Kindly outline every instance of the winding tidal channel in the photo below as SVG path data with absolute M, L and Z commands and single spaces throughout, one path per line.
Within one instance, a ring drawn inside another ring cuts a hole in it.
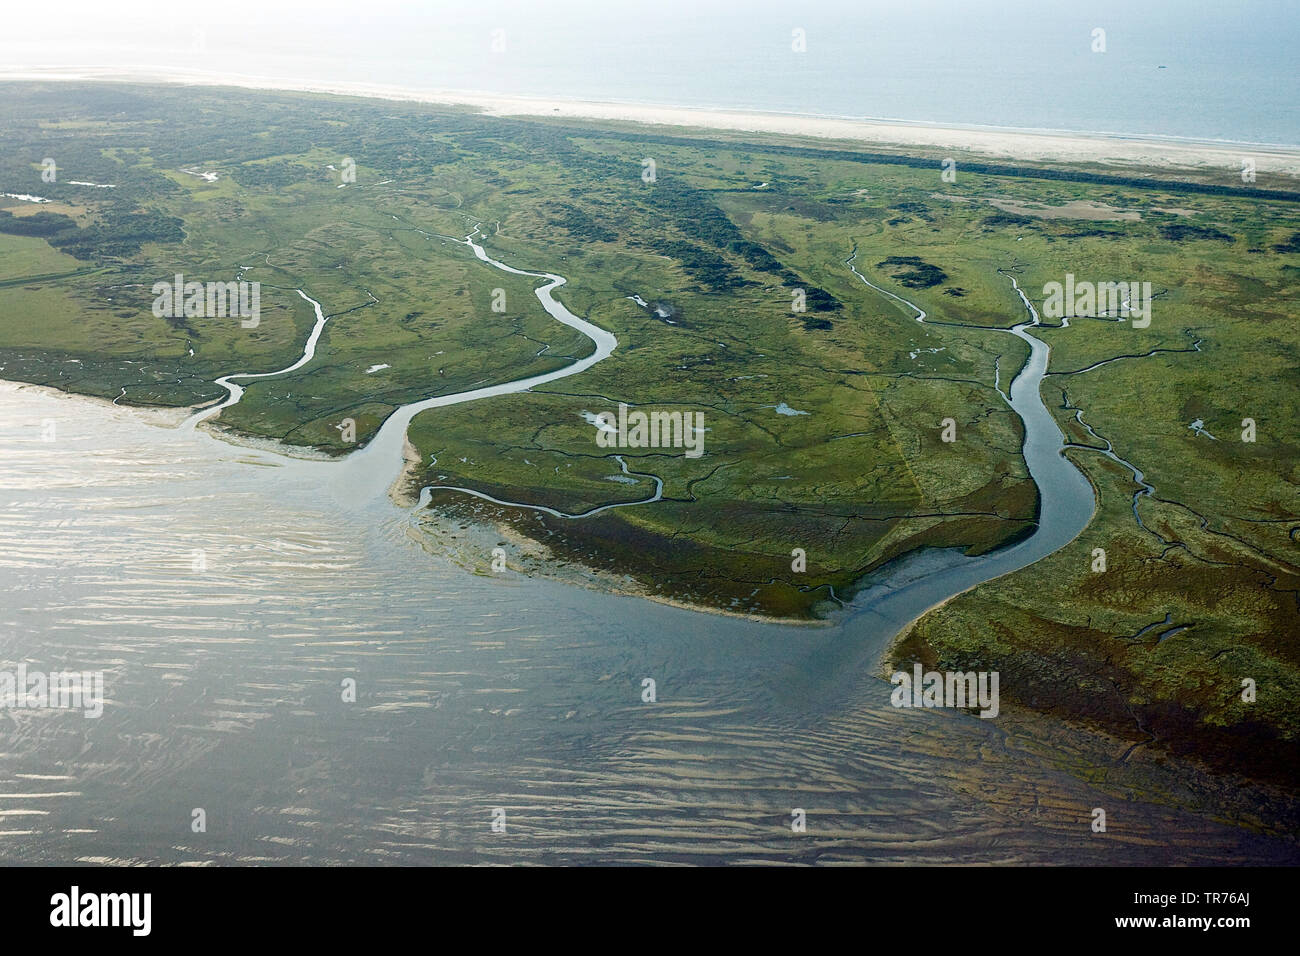
M 474 233 L 460 240 L 486 266 L 542 280 L 535 293 L 549 315 L 593 339 L 593 354 L 554 372 L 410 404 L 393 413 L 367 447 L 339 462 L 301 460 L 229 444 L 194 425 L 240 400 L 242 373 L 221 378 L 229 397 L 175 427 L 137 409 L 0 382 L 0 669 L 103 671 L 106 697 L 101 718 L 53 709 L 0 711 L 0 861 L 25 862 L 286 863 L 727 862 L 1026 862 L 1121 863 L 1289 861 L 1294 847 L 1158 801 L 1171 788 L 1156 765 L 1077 778 L 1062 766 L 1110 767 L 1117 754 L 1089 737 L 1013 716 L 988 721 L 956 711 L 895 709 L 875 667 L 898 629 L 949 596 L 1037 561 L 1079 535 L 1094 511 L 1092 487 L 1061 453 L 1062 435 L 1038 395 L 1049 347 L 1031 334 L 1037 313 L 1011 330 L 1031 351 L 1005 397 L 1025 424 L 1025 459 L 1042 498 L 1038 529 L 1018 545 L 978 558 L 936 552 L 905 563 L 858 598 L 830 627 L 790 627 L 706 614 L 513 574 L 476 576 L 424 549 L 407 513 L 389 499 L 411 418 L 428 409 L 515 392 L 581 372 L 613 352 L 615 337 L 570 313 L 553 295 L 564 277 L 520 270 L 489 257 Z M 302 290 L 318 318 L 300 359 L 279 375 L 310 362 L 328 314 Z M 1089 832 L 1092 807 L 1115 807 L 1104 839 Z M 791 833 L 792 809 L 807 811 L 807 833 Z M 195 808 L 206 811 L 206 832 L 191 828 Z M 506 811 L 506 832 L 491 828 L 495 808 Z M 643 701 L 644 680 L 655 681 L 655 702 Z

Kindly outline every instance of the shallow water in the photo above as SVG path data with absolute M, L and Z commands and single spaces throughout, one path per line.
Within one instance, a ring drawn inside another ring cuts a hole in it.
M 107 699 L 101 719 L 58 710 L 0 712 L 0 858 L 10 863 L 103 860 L 186 862 L 974 861 L 1137 862 L 1287 859 L 1291 846 L 1159 807 L 1125 801 L 1105 837 L 1088 832 L 1089 810 L 1119 801 L 1052 768 L 993 722 L 950 712 L 897 710 L 888 705 L 889 685 L 865 672 L 836 670 L 835 692 L 816 692 L 826 662 L 871 656 L 861 627 L 804 629 L 737 621 L 515 576 L 475 576 L 423 550 L 411 534 L 409 516 L 384 498 L 357 500 L 321 485 L 321 462 L 293 461 L 224 444 L 205 433 L 148 425 L 136 411 L 5 383 L 0 398 L 0 666 L 105 671 Z M 807 809 L 810 832 L 795 836 L 788 825 L 793 808 Z M 656 679 L 658 702 L 641 703 L 641 681 Z M 357 680 L 358 701 L 342 702 L 341 680 Z M 206 810 L 207 832 L 191 832 L 192 809 Z M 506 810 L 506 833 L 491 831 L 491 812 Z M 194 571 L 194 550 L 203 550 L 207 570 Z M 40 440 L 50 420 L 57 440 Z

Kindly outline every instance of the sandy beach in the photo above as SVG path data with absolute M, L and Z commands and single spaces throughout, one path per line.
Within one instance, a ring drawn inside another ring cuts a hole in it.
M 994 158 L 1044 162 L 1095 162 L 1128 169 L 1223 169 L 1226 181 L 1237 180 L 1244 158 L 1252 160 L 1257 171 L 1300 177 L 1300 147 L 1248 144 L 1112 134 L 936 125 L 895 120 L 868 119 L 516 96 L 482 92 L 410 88 L 376 84 L 317 82 L 237 74 L 87 67 L 50 69 L 13 69 L 0 71 L 0 80 L 88 81 L 183 84 L 322 93 L 476 108 L 489 115 L 555 117 L 640 124 L 648 126 L 777 134 L 883 147 L 908 147 L 969 153 Z

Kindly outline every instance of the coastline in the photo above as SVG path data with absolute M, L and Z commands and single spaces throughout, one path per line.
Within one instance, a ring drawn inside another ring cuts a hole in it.
M 888 147 L 915 147 L 1034 162 L 1096 163 L 1115 167 L 1241 171 L 1243 157 L 1253 160 L 1257 171 L 1300 178 L 1300 146 L 1187 139 L 1147 135 L 934 124 L 915 121 L 596 101 L 359 83 L 342 83 L 253 76 L 243 74 L 121 68 L 19 68 L 0 71 L 0 81 L 106 82 L 211 86 L 324 94 L 471 108 L 490 116 L 572 119 L 643 126 L 767 134 Z
M 150 425 L 169 430 L 177 430 L 196 412 L 205 410 L 206 406 L 180 405 L 176 406 L 123 404 L 101 396 L 50 385 L 0 377 L 0 392 L 11 390 L 32 390 L 48 396 L 71 401 L 83 400 L 97 407 L 121 410 Z M 334 461 L 341 457 L 307 446 L 293 445 L 279 440 L 245 433 L 214 420 L 201 423 L 196 429 L 225 444 L 260 451 L 265 451 L 284 457 L 307 461 Z
M 120 404 L 102 396 L 67 389 L 51 385 L 6 378 L 0 375 L 0 392 L 29 390 L 51 397 L 74 402 L 82 399 L 93 406 L 110 410 L 117 409 L 131 413 L 140 420 L 158 428 L 173 429 L 179 427 L 192 411 L 191 406 L 173 406 Z
M 540 555 L 527 550 L 522 546 L 533 541 L 519 536 L 510 536 L 509 526 L 486 522 L 478 532 L 484 542 L 497 534 L 519 549 L 515 553 L 532 565 L 535 561 L 551 565 L 538 571 L 531 567 L 527 570 L 515 567 L 512 559 L 511 570 L 526 577 L 535 574 L 566 585 L 575 585 L 593 590 L 606 591 L 650 600 L 663 604 L 685 608 L 694 612 L 715 613 L 724 617 L 741 618 L 768 623 L 787 623 L 801 625 L 807 622 L 787 619 L 767 619 L 757 616 L 738 614 L 723 609 L 678 602 L 658 596 L 636 591 L 634 583 L 619 575 L 611 575 L 607 580 L 591 581 L 590 577 L 601 577 L 601 573 L 567 560 L 543 547 Z M 444 555 L 459 565 L 470 555 L 482 555 L 486 549 L 475 544 L 465 545 L 466 538 L 462 537 L 458 547 L 454 546 Z M 411 527 L 427 535 L 428 529 L 421 520 L 440 520 L 444 526 L 452 522 L 421 514 L 411 515 Z M 408 468 L 417 463 L 411 461 L 409 439 L 404 442 L 403 453 L 404 465 L 396 481 L 400 483 Z M 889 650 L 914 630 L 921 615 L 911 621 L 894 639 Z M 470 561 L 461 565 L 472 573 L 483 574 L 481 568 Z M 202 430 L 222 431 L 216 420 L 202 425 Z M 945 606 L 957 595 L 953 595 L 941 602 L 937 607 Z M 315 91 L 311 95 L 333 95 L 326 91 Z M 232 441 L 229 435 L 221 435 L 222 441 Z M 937 609 L 933 607 L 922 613 L 927 615 Z M 454 539 L 460 536 L 454 532 L 449 536 Z M 625 120 L 625 122 L 643 122 L 640 120 Z M 502 113 L 486 115 L 514 115 Z M 548 114 L 536 114 L 543 118 Z M 389 494 L 397 494 L 391 488 Z M 139 406 L 118 406 L 132 408 Z
M 128 69 L 103 71 L 50 71 L 44 78 L 77 81 L 151 82 L 211 86 L 234 85 L 251 89 L 296 90 L 319 94 L 337 94 L 476 107 L 493 116 L 523 115 L 548 116 L 563 109 L 550 106 L 551 100 L 439 91 L 433 93 L 361 84 L 324 87 L 293 83 L 277 85 L 275 81 L 224 74 L 156 73 L 146 78 Z M 900 129 L 971 135 L 971 131 L 900 124 L 860 123 L 850 120 L 777 114 L 748 114 L 666 107 L 632 107 L 616 104 L 569 102 L 570 115 L 586 119 L 611 117 L 626 122 L 659 125 L 661 114 L 688 125 L 700 118 L 720 120 L 706 129 L 735 129 L 743 127 L 720 125 L 722 121 L 776 123 L 778 128 L 757 130 L 795 136 L 820 135 L 800 125 L 830 123 L 856 130 L 884 128 L 899 136 Z M 839 613 L 813 619 L 781 617 L 732 611 L 727 608 L 683 601 L 648 592 L 646 588 L 622 575 L 605 573 L 578 561 L 566 560 L 547 548 L 543 553 L 528 553 L 532 572 L 546 578 L 652 600 L 682 608 L 767 623 L 828 626 L 838 621 Z M 403 432 L 399 453 L 403 462 L 396 477 L 384 492 L 397 505 L 413 509 L 416 503 L 411 486 L 419 470 L 408 436 Z M 285 454 L 283 443 L 246 436 L 212 422 L 203 423 L 214 435 L 230 443 Z M 505 522 L 488 520 L 477 531 L 510 538 L 511 530 Z M 888 656 L 904 634 L 914 626 L 918 615 L 882 649 L 882 656 Z M 1108 149 L 1131 140 L 1096 138 L 1094 144 Z M 1039 137 L 1039 133 L 984 133 L 1012 138 Z M 310 451 L 287 454 L 299 458 L 335 457 Z M 523 539 L 515 536 L 510 539 L 523 554 Z M 1296 150 L 1296 163 L 1300 170 L 1300 150 Z M 0 72 L 0 79 L 11 78 L 11 74 Z M 236 373 L 223 378 L 246 377 Z M 319 304 L 302 294 L 320 310 Z

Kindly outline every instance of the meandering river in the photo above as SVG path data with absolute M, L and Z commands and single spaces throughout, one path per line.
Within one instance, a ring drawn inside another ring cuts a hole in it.
M 897 628 L 938 601 L 991 577 L 1029 564 L 1073 538 L 1092 515 L 1092 489 L 1060 454 L 1061 434 L 1037 396 L 1048 347 L 1030 334 L 1036 316 L 1008 332 L 1029 342 L 1031 357 L 1012 383 L 1008 399 L 1026 425 L 1025 457 L 1043 499 L 1039 530 L 1018 545 L 980 559 L 937 555 L 907 564 L 832 627 L 802 628 L 740 621 L 508 574 L 478 577 L 424 550 L 407 514 L 385 494 L 400 466 L 406 425 L 418 411 L 513 391 L 582 371 L 614 350 L 615 338 L 570 314 L 552 295 L 562 276 L 519 272 L 544 280 L 536 294 L 550 315 L 594 339 L 593 354 L 554 373 L 408 405 L 390 418 L 367 448 L 342 462 L 304 461 L 227 444 L 201 429 L 159 425 L 137 410 L 0 382 L 0 662 L 36 670 L 103 670 L 108 699 L 98 720 L 59 710 L 0 711 L 0 858 L 7 862 L 123 861 L 168 863 L 697 862 L 1201 862 L 1294 860 L 1294 846 L 1155 801 L 1172 788 L 1154 763 L 1080 780 L 1062 766 L 1107 766 L 1117 755 L 1090 737 L 1012 717 L 989 721 L 951 711 L 894 709 L 874 664 Z M 1112 807 L 1108 834 L 1090 833 L 1091 809 Z M 462 241 L 489 267 L 518 271 L 489 257 L 472 236 Z M 1212 808 L 1214 786 L 1178 790 Z M 793 809 L 807 811 L 807 833 L 791 832 Z M 327 315 L 317 302 L 312 348 Z M 496 809 L 505 811 L 505 832 L 492 829 Z M 232 373 L 224 406 L 239 400 Z

